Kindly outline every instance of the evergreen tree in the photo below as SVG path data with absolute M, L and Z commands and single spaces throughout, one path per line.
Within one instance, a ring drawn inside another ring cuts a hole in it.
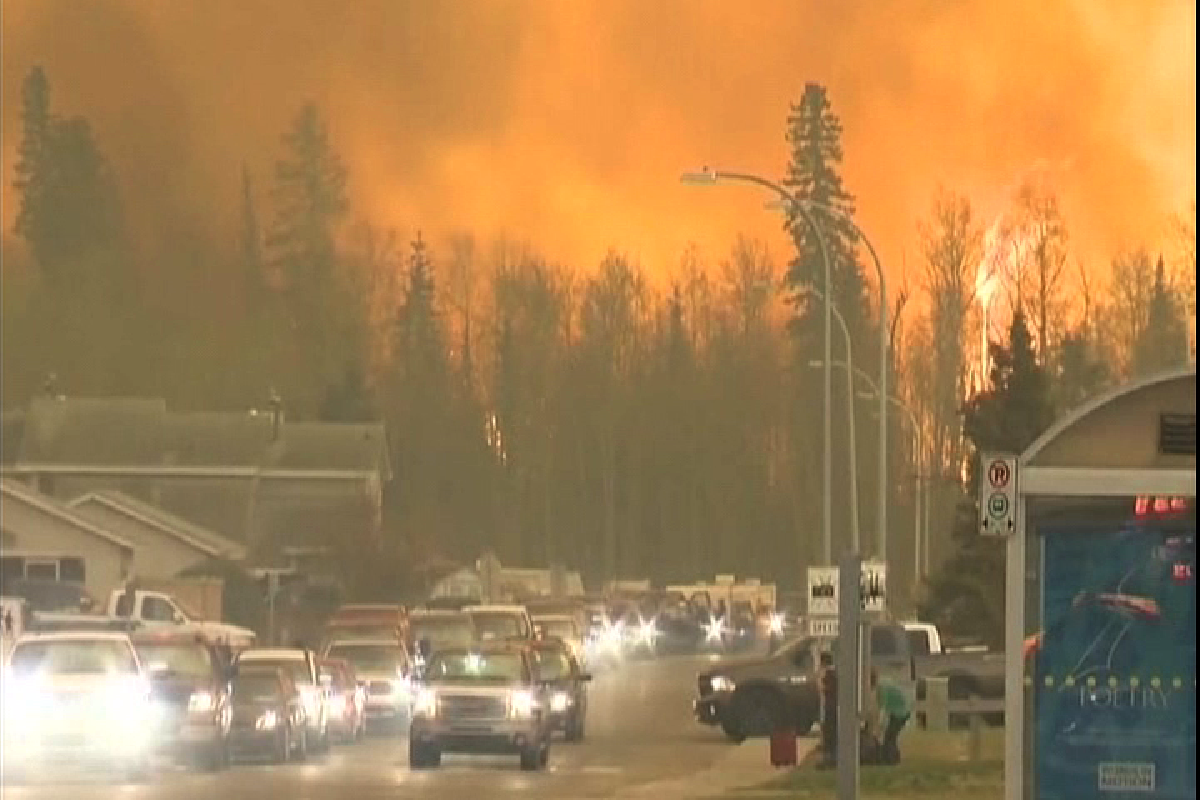
M 341 379 L 336 383 L 328 387 L 322 401 L 318 416 L 321 421 L 332 422 L 375 422 L 378 417 L 372 392 L 363 369 L 357 361 L 350 361 L 345 366 Z
M 980 637 L 991 646 L 1002 646 L 1004 637 L 1005 581 L 1005 555 L 1002 541 L 980 535 L 978 502 L 979 454 L 988 451 L 1023 452 L 1054 420 L 1047 372 L 1038 361 L 1031 334 L 1023 314 L 1018 310 L 1011 322 L 1007 346 L 992 345 L 991 385 L 970 400 L 965 410 L 964 432 L 974 449 L 964 496 L 957 509 L 953 535 L 957 550 L 931 579 L 922 613 L 953 635 Z
M 1110 363 L 1099 350 L 1099 344 L 1089 330 L 1082 326 L 1067 332 L 1057 346 L 1056 378 L 1053 385 L 1054 404 L 1057 412 L 1062 414 L 1097 395 L 1112 383 L 1112 371 Z
M 1181 307 L 1180 299 L 1166 272 L 1163 259 L 1160 255 L 1155 266 L 1153 286 L 1146 315 L 1145 326 L 1134 346 L 1132 370 L 1135 375 L 1148 374 L 1185 363 L 1188 355 L 1188 343 L 1186 323 Z
M 51 112 L 49 84 L 42 69 L 35 66 L 26 78 L 22 90 L 22 139 L 19 145 L 14 182 L 20 200 L 14 231 L 26 242 L 45 279 L 56 289 L 77 291 L 85 286 L 114 288 L 118 297 L 126 286 L 120 285 L 113 256 L 122 238 L 117 190 L 108 165 L 95 142 L 89 123 L 81 117 L 59 118 Z
M 857 250 L 858 236 L 849 221 L 855 214 L 854 197 L 844 186 L 840 172 L 843 158 L 841 121 L 833 112 L 824 86 L 808 82 L 799 103 L 793 105 L 788 118 L 787 140 L 792 152 L 784 183 L 798 200 L 831 209 L 833 213 L 817 208 L 812 212 L 820 224 L 830 260 L 830 278 L 833 289 L 832 297 L 857 340 L 866 318 L 866 282 Z M 790 264 L 786 277 L 787 286 L 798 294 L 811 287 L 825 293 L 823 260 L 815 232 L 801 219 L 789 215 L 788 226 L 794 233 L 798 256 Z M 793 300 L 802 306 L 800 331 L 809 331 L 804 323 L 808 318 L 820 319 L 819 304 L 805 302 L 798 296 Z
M 311 389 L 330 380 L 359 343 L 353 335 L 361 312 L 348 282 L 339 269 L 337 241 L 340 226 L 348 210 L 346 169 L 332 147 L 327 128 L 314 103 L 302 107 L 283 139 L 286 154 L 275 165 L 275 182 L 271 193 L 275 212 L 266 240 L 271 270 L 278 277 L 290 318 L 284 328 L 296 351 L 291 363 L 297 374 L 289 376 L 288 393 L 300 413 L 312 413 L 317 402 Z
M 252 307 L 263 298 L 269 286 L 262 253 L 262 237 L 251 175 L 248 168 L 242 167 L 242 191 L 241 224 L 239 235 L 239 254 L 244 272 L 246 297 Z

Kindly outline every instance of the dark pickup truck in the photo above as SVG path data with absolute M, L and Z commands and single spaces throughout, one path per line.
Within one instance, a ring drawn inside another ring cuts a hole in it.
M 765 736 L 780 723 L 790 724 L 799 735 L 806 734 L 820 718 L 819 674 L 822 653 L 829 652 L 833 643 L 828 639 L 801 637 L 784 644 L 766 657 L 722 661 L 711 670 L 698 676 L 698 695 L 693 704 L 694 713 L 700 723 L 720 726 L 729 739 L 738 743 L 749 737 Z M 903 627 L 893 624 L 871 627 L 871 666 L 913 695 L 915 681 L 914 664 Z

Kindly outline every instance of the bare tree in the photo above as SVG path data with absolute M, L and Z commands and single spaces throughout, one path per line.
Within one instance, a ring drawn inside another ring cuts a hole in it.
M 1104 305 L 1101 317 L 1104 321 L 1102 331 L 1113 353 L 1122 374 L 1128 376 L 1135 366 L 1132 362 L 1135 350 L 1149 323 L 1149 312 L 1155 284 L 1155 271 L 1154 260 L 1144 247 L 1120 253 L 1112 260 L 1107 293 L 1108 301 Z
M 936 472 L 956 474 L 963 452 L 959 411 L 967 390 L 967 335 L 977 269 L 980 262 L 983 235 L 968 198 L 941 189 L 935 197 L 929 220 L 918 225 L 924 261 L 924 287 L 928 298 L 929 318 L 927 331 L 917 335 L 925 337 L 929 362 L 927 387 L 930 463 Z
M 1025 310 L 1033 326 L 1039 352 L 1045 357 L 1055 346 L 1066 328 L 1066 293 L 1068 235 L 1057 197 L 1049 187 L 1039 183 L 1026 182 L 1017 195 L 1017 213 L 1020 227 L 1024 232 L 1025 247 L 1024 251 L 1025 263 L 1021 265 L 1021 274 L 1028 277 L 1025 288 L 1027 292 Z

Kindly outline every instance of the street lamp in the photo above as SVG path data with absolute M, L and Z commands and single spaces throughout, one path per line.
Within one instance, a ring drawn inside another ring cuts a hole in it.
M 818 210 L 838 219 L 852 228 L 867 248 L 876 270 L 879 283 L 879 320 L 880 330 L 879 353 L 880 364 L 879 437 L 877 534 L 877 558 L 886 564 L 887 541 L 888 457 L 887 415 L 888 401 L 889 334 L 886 277 L 876 250 L 857 222 L 840 210 L 827 205 L 811 201 L 797 201 L 793 199 L 791 204 Z M 828 289 L 829 279 L 826 275 L 826 285 Z M 826 361 L 830 358 L 826 352 Z
M 823 389 L 824 417 L 823 462 L 824 499 L 823 504 L 823 564 L 832 565 L 832 440 L 831 417 L 832 392 L 831 353 L 832 324 L 831 281 L 831 264 L 825 239 L 807 203 L 803 203 L 781 185 L 755 175 L 722 171 L 706 167 L 700 171 L 684 173 L 681 177 L 681 182 L 694 185 L 713 185 L 723 182 L 752 184 L 771 191 L 784 202 L 793 215 L 802 219 L 812 229 L 817 240 L 823 263 L 825 300 L 824 329 L 824 361 L 828 367 L 824 370 Z
M 851 479 L 851 512 L 852 552 L 859 553 L 861 545 L 859 517 L 859 503 L 857 461 L 857 445 L 855 421 L 853 374 L 852 342 L 846 322 L 835 304 L 830 304 L 833 315 L 839 324 L 844 337 L 846 352 L 846 362 L 828 362 L 836 366 L 850 364 L 850 369 L 846 370 L 848 429 L 850 442 L 849 451 L 849 468 Z M 809 362 L 811 368 L 822 368 L 825 364 L 817 359 Z M 814 289 L 806 290 L 824 300 L 824 294 Z

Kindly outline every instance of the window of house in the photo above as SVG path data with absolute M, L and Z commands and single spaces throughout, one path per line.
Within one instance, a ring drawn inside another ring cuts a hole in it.
M 76 557 L 64 557 L 59 560 L 59 578 L 61 581 L 70 582 L 81 584 L 85 583 L 86 571 L 84 559 Z
M 29 579 L 57 581 L 59 578 L 59 563 L 57 559 L 26 559 L 25 564 L 25 577 Z

